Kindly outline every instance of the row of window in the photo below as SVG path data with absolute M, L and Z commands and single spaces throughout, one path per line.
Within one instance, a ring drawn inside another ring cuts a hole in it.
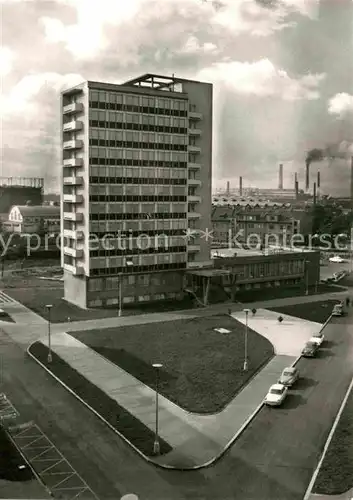
M 185 98 L 175 97 L 171 98 L 166 96 L 165 92 L 158 96 L 126 92 L 122 92 L 118 90 L 96 90 L 90 89 L 89 94 L 89 100 L 102 103 L 123 104 L 135 106 L 156 107 L 165 109 L 186 110 L 188 109 L 188 102 Z M 191 105 L 189 109 L 194 109 Z
M 136 266 L 130 268 L 122 267 L 100 268 L 90 269 L 90 276 L 105 276 L 116 275 L 120 273 L 127 273 L 125 272 L 134 273 L 149 272 L 169 270 L 181 270 L 186 268 L 187 264 L 184 262 L 180 263 L 170 263 L 146 266 Z
M 187 178 L 145 178 L 141 177 L 137 178 L 111 177 L 93 177 L 93 176 L 89 178 L 90 184 L 117 184 L 122 185 L 120 184 L 151 185 L 187 185 Z
M 115 122 L 103 120 L 89 120 L 89 126 L 94 127 L 106 129 L 130 130 L 146 132 L 153 132 L 169 134 L 177 134 L 188 135 L 188 129 L 186 125 L 177 127 L 175 126 L 168 126 L 153 124 L 147 124 L 132 122 Z M 137 117 L 140 115 L 136 115 Z
M 165 229 L 162 234 L 157 231 L 159 230 L 138 230 L 134 231 L 132 230 L 116 232 L 114 236 L 122 238 L 125 236 L 127 238 L 137 238 L 142 235 L 157 238 L 164 236 L 181 236 L 185 237 L 186 233 L 186 229 Z M 90 237 L 101 239 L 105 237 L 108 238 L 108 236 L 112 237 L 113 232 L 102 231 L 94 232 L 90 231 Z
M 152 160 L 130 159 L 102 158 L 91 157 L 89 160 L 91 165 L 114 166 L 148 167 L 171 168 L 180 168 L 187 169 L 188 165 L 187 161 L 160 161 Z
M 113 290 L 119 289 L 120 283 L 124 287 L 133 285 L 144 286 L 154 286 L 167 285 L 171 283 L 170 279 L 180 280 L 180 274 L 162 273 L 154 273 L 150 274 L 129 275 L 117 276 L 113 276 L 105 278 L 90 278 L 88 281 L 88 292 L 94 291 Z
M 143 114 L 141 113 L 100 110 L 90 108 L 88 116 L 89 120 L 101 122 L 118 123 L 129 123 L 140 124 L 144 126 L 150 126 L 148 125 L 163 127 L 186 128 L 189 126 L 193 128 L 197 127 L 194 121 L 189 122 L 185 117 L 180 117 L 168 115 Z M 66 116 L 64 118 L 64 122 L 66 121 Z M 68 117 L 67 120 L 71 120 Z
M 111 140 L 99 139 L 90 139 L 89 142 L 90 146 L 98 146 L 102 147 L 138 149 L 174 151 L 187 151 L 187 145 L 181 144 L 159 143 L 153 142 L 155 143 L 135 142 L 131 142 Z
M 141 196 L 137 195 L 132 196 L 128 195 L 121 195 L 123 196 L 115 195 L 92 195 L 88 198 L 90 202 L 101 202 L 105 203 L 114 202 L 120 202 L 124 203 L 129 202 L 171 202 L 169 203 L 178 202 L 187 202 L 187 196 L 155 195 L 145 195 Z
M 125 148 L 125 143 L 160 143 L 167 144 L 186 145 L 190 142 L 194 143 L 197 139 L 194 137 L 188 137 L 187 135 L 173 134 L 168 134 L 164 133 L 158 134 L 151 132 L 142 133 L 137 131 L 117 130 L 116 129 L 112 130 L 91 127 L 89 131 L 89 138 L 93 140 L 118 141 L 123 143 Z
M 131 112 L 148 114 L 165 115 L 180 117 L 187 117 L 189 113 L 185 110 L 159 108 L 155 107 L 130 105 L 126 104 L 114 103 L 106 103 L 94 101 L 90 101 L 89 104 L 90 108 L 96 109 L 107 110 L 111 110 Z
M 167 247 L 168 248 L 162 247 L 155 247 L 143 249 L 141 248 L 137 248 L 132 250 L 131 248 L 125 249 L 119 248 L 90 250 L 90 257 L 110 257 L 126 255 L 132 256 L 133 255 L 155 254 L 168 253 L 178 253 L 187 252 L 187 246 Z
M 92 213 L 91 212 L 89 217 L 91 221 L 104 220 L 135 220 L 140 219 L 140 220 L 148 218 L 151 219 L 186 219 L 188 215 L 184 212 L 178 213 L 173 213 L 168 212 L 164 213 L 152 213 L 148 214 L 140 213 Z

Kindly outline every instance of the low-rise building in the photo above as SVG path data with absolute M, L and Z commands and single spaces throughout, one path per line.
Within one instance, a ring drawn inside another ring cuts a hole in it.
M 21 206 L 17 205 L 11 208 L 8 217 L 8 221 L 3 224 L 4 230 L 20 233 L 48 233 L 48 234 L 60 232 L 60 206 L 46 206 L 42 205 L 38 206 L 25 205 Z
M 297 209 L 289 205 L 265 204 L 267 205 L 251 205 L 215 206 L 213 207 L 211 216 L 213 236 L 212 243 L 213 247 L 227 247 L 248 246 L 252 247 L 274 245 L 291 246 L 294 242 L 301 243 L 299 236 L 297 238 L 293 235 L 301 235 L 304 239 L 312 230 L 312 217 L 309 212 L 303 209 Z

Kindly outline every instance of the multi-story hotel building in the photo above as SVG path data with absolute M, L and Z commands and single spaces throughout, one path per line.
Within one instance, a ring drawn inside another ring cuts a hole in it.
M 209 241 L 201 236 L 211 225 L 212 127 L 212 84 L 148 74 L 119 85 L 87 81 L 62 93 L 62 184 L 61 211 L 63 242 L 62 249 L 62 263 L 64 274 L 65 299 L 81 307 L 99 307 L 182 297 L 184 285 L 184 277 L 187 270 L 212 266 Z M 185 237 L 188 229 L 195 231 L 192 238 Z

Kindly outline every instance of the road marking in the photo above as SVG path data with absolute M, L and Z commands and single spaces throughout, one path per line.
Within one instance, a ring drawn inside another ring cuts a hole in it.
M 65 497 L 69 500 L 79 499 L 83 493 L 90 494 L 91 499 L 100 500 L 89 486 L 75 470 L 43 431 L 33 421 L 11 426 L 8 430 L 13 440 L 31 466 L 38 478 L 51 494 L 60 495 L 60 492 L 66 492 Z M 5 394 L 0 394 L 0 420 L 2 413 L 11 411 L 17 417 L 21 416 L 19 413 L 8 399 Z M 30 457 L 34 452 L 34 457 Z M 48 453 L 49 457 L 45 458 Z M 53 487 L 50 483 L 54 483 Z
M 0 291 L 0 303 L 17 303 L 17 301 L 16 301 L 11 297 L 4 292 L 2 291 Z

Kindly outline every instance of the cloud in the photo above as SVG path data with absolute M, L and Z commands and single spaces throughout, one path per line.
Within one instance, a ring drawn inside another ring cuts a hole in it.
M 14 53 L 10 48 L 3 46 L 4 47 L 0 47 L 0 77 L 4 77 L 8 75 L 11 71 L 13 66 L 13 62 L 15 57 Z
M 353 95 L 349 95 L 348 93 L 338 93 L 329 100 L 328 107 L 328 113 L 342 117 L 353 112 Z
M 41 73 L 39 74 L 31 74 L 24 77 L 16 84 L 8 94 L 3 94 L 0 101 L 3 115 L 5 117 L 9 115 L 13 116 L 18 114 L 22 115 L 25 110 L 27 119 L 31 118 L 33 113 L 35 118 L 39 107 L 41 115 L 46 107 L 42 100 L 50 93 L 56 97 L 61 90 L 78 84 L 84 80 L 79 74 L 73 74 Z M 53 100 L 46 104 L 53 107 Z
M 270 60 L 263 59 L 252 63 L 232 61 L 217 63 L 208 68 L 201 70 L 198 77 L 203 80 L 207 80 L 222 85 L 239 94 L 250 95 L 261 97 L 277 97 L 286 100 L 292 101 L 302 99 L 317 99 L 319 96 L 319 85 L 326 75 L 322 74 L 310 74 L 296 79 L 289 76 L 285 70 L 276 68 Z
M 110 26 L 116 29 L 117 51 L 122 52 L 119 48 L 119 43 L 125 44 L 120 35 L 119 30 L 129 27 L 129 33 L 130 43 L 141 44 L 141 34 L 148 32 L 148 40 L 158 37 L 158 31 L 151 31 L 151 27 L 158 19 L 159 28 L 165 33 L 168 29 L 172 35 L 180 27 L 178 23 L 181 19 L 193 19 L 193 36 L 203 22 L 207 24 L 210 31 L 217 31 L 221 33 L 223 29 L 230 34 L 235 35 L 246 33 L 258 36 L 266 36 L 276 31 L 294 25 L 293 21 L 288 21 L 287 17 L 296 12 L 305 15 L 309 15 L 308 0 L 282 0 L 276 4 L 276 8 L 268 9 L 255 0 L 225 0 L 217 2 L 210 2 L 199 0 L 166 0 L 162 2 L 155 0 L 102 0 L 95 2 L 84 0 L 63 0 L 59 2 L 70 6 L 76 10 L 77 22 L 74 24 L 65 24 L 59 19 L 47 16 L 42 16 L 40 21 L 44 29 L 47 41 L 51 43 L 63 43 L 67 50 L 79 59 L 91 59 L 109 47 L 110 37 L 106 35 Z M 203 48 L 210 51 L 211 46 Z M 309 0 L 315 4 L 318 0 Z

